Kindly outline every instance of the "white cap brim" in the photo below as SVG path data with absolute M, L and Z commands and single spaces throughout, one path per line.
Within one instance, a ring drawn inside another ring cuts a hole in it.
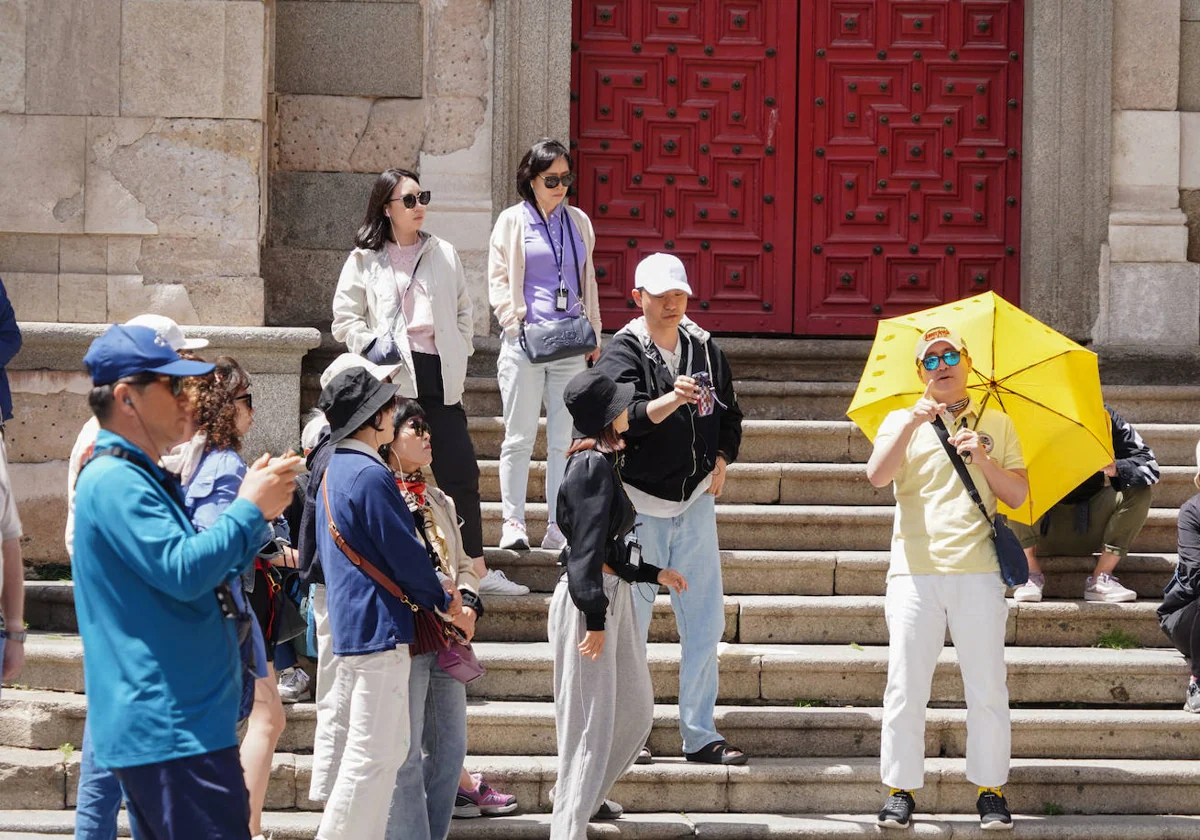
M 685 292 L 690 298 L 694 294 L 692 289 L 689 284 L 683 281 L 669 280 L 661 282 L 653 282 L 647 283 L 637 288 L 652 295 L 661 295 L 667 292 L 676 290 Z
M 185 338 L 181 345 L 173 349 L 180 350 L 196 350 L 203 349 L 209 346 L 210 342 L 208 339 L 198 338 Z

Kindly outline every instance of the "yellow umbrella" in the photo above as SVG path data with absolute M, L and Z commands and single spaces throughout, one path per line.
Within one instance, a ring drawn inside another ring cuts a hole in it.
M 1022 445 L 1030 482 L 1030 493 L 1021 509 L 1011 510 L 999 502 L 999 511 L 1029 525 L 1089 476 L 1113 461 L 1110 419 L 1103 405 L 1096 355 L 991 292 L 903 316 L 880 321 L 870 355 L 847 415 L 872 441 L 888 412 L 910 408 L 924 392 L 914 354 L 916 339 L 931 327 L 944 326 L 960 332 L 973 366 L 967 387 L 974 400 L 986 411 L 1002 411 L 1011 417 Z

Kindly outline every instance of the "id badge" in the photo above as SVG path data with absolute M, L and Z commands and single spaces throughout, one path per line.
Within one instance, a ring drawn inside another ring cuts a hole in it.
M 558 312 L 566 312 L 568 305 L 568 293 L 566 289 L 561 287 L 556 291 L 555 310 Z
M 628 560 L 629 564 L 636 567 L 640 566 L 642 555 L 642 550 L 639 542 L 634 541 L 628 544 Z

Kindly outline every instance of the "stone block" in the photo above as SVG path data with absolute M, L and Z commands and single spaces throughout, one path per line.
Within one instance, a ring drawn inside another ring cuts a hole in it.
M 1186 112 L 1200 111 L 1200 19 L 1195 20 L 1184 20 L 1181 24 L 1179 99 L 1179 110 Z
M 286 247 L 270 247 L 264 249 L 262 266 L 266 300 L 265 311 L 270 325 L 283 326 L 313 326 L 328 332 L 332 314 L 332 299 L 340 272 L 348 256 L 348 250 L 314 250 Z
M 1188 239 L 1188 260 L 1192 262 L 1200 262 L 1200 190 L 1183 190 L 1180 194 L 1181 208 L 1187 217 Z
M 337 96 L 309 96 L 281 95 L 277 97 L 276 141 L 277 168 L 283 170 L 310 171 L 344 171 L 349 169 L 349 162 L 363 135 L 372 106 L 368 98 Z
M 109 275 L 107 279 L 108 287 L 108 315 L 115 322 L 123 322 L 143 313 L 152 313 L 166 315 L 181 324 L 200 324 L 201 320 L 190 300 L 187 291 L 181 284 L 147 284 L 140 275 Z
M 425 100 L 381 99 L 374 102 L 371 108 L 365 131 L 350 157 L 349 167 L 352 171 L 378 173 L 391 167 L 414 169 L 418 166 L 418 155 L 425 137 Z
M 222 103 L 223 115 L 228 118 L 262 120 L 264 116 L 267 65 L 266 4 L 258 0 L 230 0 L 223 3 L 225 19 L 224 46 L 224 73 Z
M 259 274 L 259 244 L 256 239 L 244 238 L 214 239 L 158 236 L 141 240 L 135 271 L 119 272 L 110 265 L 110 273 L 138 273 L 155 282 L 173 281 L 193 277 L 220 276 L 253 276 Z
M 1180 0 L 1113 0 L 1113 37 L 1112 100 L 1115 109 L 1174 111 L 1178 100 L 1180 27 Z
M 1177 208 L 1180 170 L 1180 127 L 1179 114 L 1175 112 L 1141 111 L 1118 111 L 1113 114 L 1111 177 L 1113 207 Z
M 26 112 L 41 114 L 96 115 L 116 115 L 120 113 L 120 61 L 122 0 L 32 0 L 28 5 L 26 44 Z
M 280 93 L 419 98 L 423 93 L 424 24 L 420 5 L 416 2 L 394 3 L 335 3 L 280 0 L 276 7 L 275 68 L 275 90 Z
M 56 273 L 59 269 L 59 251 L 60 237 L 51 235 L 23 234 L 0 234 L 0 275 L 11 272 Z
M 1180 113 L 1180 189 L 1200 189 L 1200 112 L 1194 113 Z
M 105 273 L 107 268 L 107 238 L 100 236 L 73 235 L 61 237 L 60 245 L 59 271 L 70 273 Z
M 58 294 L 57 273 L 33 273 L 9 272 L 3 276 L 4 285 L 18 321 L 57 321 L 58 303 Z
M 1185 262 L 1188 233 L 1181 216 L 1177 225 L 1117 225 L 1109 223 L 1109 239 L 1112 262 Z
M 21 543 L 23 560 L 34 563 L 63 562 L 66 558 L 64 535 L 66 516 L 67 460 L 56 460 L 37 463 L 14 463 L 10 465 L 23 533 Z M 70 436 L 71 443 L 79 432 L 77 427 Z
M 427 110 L 426 129 L 423 151 L 433 155 L 443 155 L 471 147 L 475 141 L 476 133 L 486 120 L 487 104 L 485 99 L 476 97 L 433 97 Z
M 26 75 L 26 42 L 27 0 L 0 0 L 0 112 L 23 113 L 25 109 Z
M 0 778 L 4 778 L 4 805 L 9 808 L 17 807 L 31 809 L 61 809 L 67 797 L 66 768 L 62 754 L 57 750 L 40 751 L 11 748 L 0 748 Z
M 5 427 L 10 462 L 15 463 L 38 464 L 57 461 L 66 462 L 79 431 L 92 414 L 87 404 L 86 390 L 65 390 L 46 393 L 33 393 L 13 390 L 14 417 Z M 86 374 L 80 373 L 69 377 L 87 383 Z M 55 484 L 55 491 L 66 486 Z
M 58 311 L 56 321 L 72 323 L 107 323 L 107 297 L 108 277 L 103 274 L 81 274 L 63 273 L 58 276 Z
M 0 115 L 0 145 L 11 165 L 0 168 L 0 194 L 5 198 L 0 204 L 0 230 L 8 232 L 50 233 L 82 233 L 84 228 L 84 176 L 86 121 L 85 117 Z
M 264 322 L 264 292 L 262 279 L 256 276 L 250 277 L 212 277 L 182 278 L 178 284 L 184 289 L 200 324 L 230 326 L 262 326 Z
M 113 236 L 107 238 L 107 272 L 111 274 L 134 274 L 138 272 L 137 264 L 141 254 L 143 241 L 141 237 L 133 236 L 122 237 Z
M 267 239 L 268 246 L 289 246 L 309 249 L 350 251 L 353 247 L 355 232 L 361 221 L 376 176 L 372 174 L 337 173 L 274 172 L 270 177 L 270 208 Z
M 1114 263 L 1109 273 L 1107 343 L 1167 346 L 1178 345 L 1193 347 L 1200 343 L 1200 265 L 1189 263 Z
M 426 87 L 429 94 L 436 96 L 468 96 L 482 99 L 490 93 L 488 84 L 491 61 L 490 46 L 491 24 L 491 0 L 456 0 L 448 3 L 429 4 L 429 44 L 425 54 L 437 57 L 429 70 Z
M 87 233 L 154 234 L 192 238 L 257 240 L 260 209 L 260 168 L 262 160 L 262 128 L 258 122 L 235 120 L 154 120 L 139 118 L 93 118 L 88 122 L 87 150 Z

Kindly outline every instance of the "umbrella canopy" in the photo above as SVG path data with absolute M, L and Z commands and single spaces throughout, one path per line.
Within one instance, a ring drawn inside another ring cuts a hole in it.
M 991 292 L 904 316 L 880 321 L 869 358 L 847 415 L 872 441 L 888 412 L 911 408 L 924 391 L 914 353 L 917 338 L 934 326 L 945 326 L 961 334 L 972 366 L 967 390 L 983 411 L 1002 411 L 1012 419 L 1022 445 L 1030 482 L 1030 493 L 1020 509 L 1013 510 L 999 502 L 999 511 L 1029 525 L 1089 476 L 1113 461 L 1110 418 L 1103 404 L 1096 355 Z

